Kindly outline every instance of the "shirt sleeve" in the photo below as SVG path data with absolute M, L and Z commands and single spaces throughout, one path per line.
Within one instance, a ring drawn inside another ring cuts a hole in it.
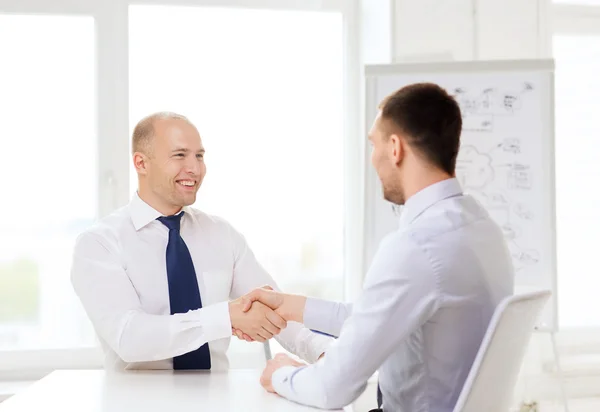
M 71 274 L 72 285 L 97 333 L 115 352 L 125 362 L 141 362 L 168 359 L 195 350 L 207 342 L 232 336 L 228 302 L 222 302 L 183 314 L 167 315 L 153 315 L 143 311 L 135 289 L 128 276 L 116 250 L 110 247 L 110 242 L 95 234 L 87 232 L 79 236 L 75 246 Z
M 311 329 L 328 334 L 335 337 L 339 337 L 343 324 L 352 312 L 352 304 L 348 303 L 334 302 L 316 298 L 307 298 L 303 318 L 305 326 Z
M 256 288 L 268 285 L 274 289 L 280 291 L 275 281 L 256 259 L 243 236 L 230 226 L 231 240 L 234 246 L 234 272 L 231 295 L 232 298 L 237 298 Z M 315 333 L 297 322 L 288 322 L 288 326 L 283 330 L 275 338 L 286 350 L 298 356 L 307 362 L 314 363 L 325 352 L 333 342 L 333 338 Z
M 275 390 L 282 396 L 299 403 L 326 409 L 342 408 L 355 400 L 365 389 L 367 381 L 393 351 L 399 343 L 420 327 L 435 313 L 438 300 L 437 284 L 432 267 L 424 251 L 417 247 L 407 235 L 396 235 L 381 245 L 366 276 L 363 292 L 357 301 L 337 340 L 328 351 L 326 356 L 315 364 L 301 368 L 287 367 L 277 370 L 273 375 L 272 380 Z

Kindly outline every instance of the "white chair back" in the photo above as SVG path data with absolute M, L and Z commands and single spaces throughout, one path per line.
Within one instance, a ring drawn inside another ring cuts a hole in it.
M 551 291 L 541 291 L 531 293 L 509 296 L 502 301 L 496 309 L 453 412 L 508 412 L 512 402 L 514 389 L 529 342 L 537 320 L 542 309 L 551 295 Z

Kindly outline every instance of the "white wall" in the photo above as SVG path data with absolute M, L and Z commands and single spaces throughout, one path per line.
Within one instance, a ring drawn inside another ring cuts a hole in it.
M 448 60 L 543 58 L 551 56 L 550 35 L 547 24 L 548 20 L 549 2 L 545 0 L 407 0 L 394 0 L 394 61 L 418 60 L 420 56 L 437 60 L 444 57 Z

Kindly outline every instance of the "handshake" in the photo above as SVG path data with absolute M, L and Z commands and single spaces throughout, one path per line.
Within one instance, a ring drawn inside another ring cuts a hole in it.
M 229 302 L 229 310 L 233 334 L 239 338 L 250 342 L 255 341 L 264 342 L 276 335 L 287 326 L 287 321 L 303 322 L 303 314 L 306 301 L 306 297 L 298 295 L 285 294 L 274 290 L 268 286 L 255 289 L 249 293 L 235 300 Z

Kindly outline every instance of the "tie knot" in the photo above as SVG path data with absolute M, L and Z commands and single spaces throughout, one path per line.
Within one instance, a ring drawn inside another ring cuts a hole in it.
M 181 212 L 180 214 L 168 216 L 162 216 L 157 218 L 160 222 L 164 224 L 170 230 L 180 230 L 180 224 L 181 218 L 185 212 Z

